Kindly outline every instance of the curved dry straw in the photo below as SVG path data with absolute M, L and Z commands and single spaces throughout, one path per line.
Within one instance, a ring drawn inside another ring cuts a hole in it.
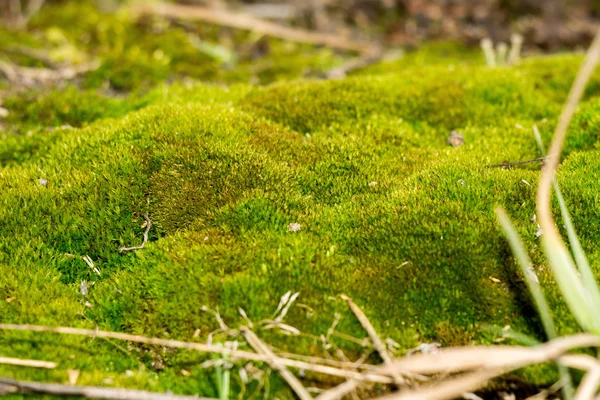
M 584 93 L 586 85 L 600 60 L 600 28 L 588 51 L 584 62 L 575 80 L 563 109 L 552 140 L 546 163 L 543 168 L 536 199 L 538 220 L 543 233 L 542 242 L 544 250 L 562 293 L 571 311 L 578 322 L 585 330 L 600 335 L 600 319 L 596 314 L 600 306 L 600 294 L 594 280 L 584 279 L 580 278 L 574 262 L 556 227 L 551 212 L 550 194 L 555 172 L 558 166 L 561 152 L 570 122 Z M 585 278 L 593 277 L 587 265 L 578 264 L 581 275 Z

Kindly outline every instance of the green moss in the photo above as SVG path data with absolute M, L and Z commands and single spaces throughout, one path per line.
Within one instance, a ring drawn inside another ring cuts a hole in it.
M 421 342 L 439 340 L 445 345 L 492 342 L 493 338 L 481 324 L 504 325 L 543 339 L 539 323 L 492 211 L 499 203 L 509 211 L 526 241 L 555 312 L 561 334 L 576 331 L 541 256 L 533 215 L 538 169 L 535 165 L 511 169 L 486 168 L 490 164 L 538 157 L 530 126 L 537 123 L 548 140 L 567 86 L 561 82 L 539 89 L 550 60 L 533 60 L 515 68 L 490 69 L 479 65 L 412 67 L 393 73 L 359 76 L 339 81 L 293 81 L 260 88 L 242 85 L 226 88 L 196 84 L 163 85 L 122 98 L 109 98 L 96 91 L 30 92 L 6 101 L 15 129 L 4 134 L 0 143 L 0 313 L 3 322 L 95 327 L 184 340 L 204 340 L 217 326 L 213 314 L 201 310 L 203 305 L 218 310 L 231 328 L 247 322 L 237 313 L 240 306 L 254 322 L 271 317 L 285 291 L 299 291 L 301 306 L 291 308 L 286 321 L 307 335 L 292 338 L 273 332 L 259 332 L 271 343 L 287 350 L 322 356 L 326 351 L 312 340 L 330 328 L 336 312 L 342 317 L 337 330 L 359 338 L 366 335 L 338 294 L 350 295 L 362 307 L 382 337 L 391 337 L 402 345 L 399 354 Z M 52 371 L 1 368 L 3 373 L 22 378 L 64 381 L 66 368 L 82 369 L 80 383 L 99 384 L 109 377 L 114 385 L 216 396 L 211 374 L 197 366 L 206 356 L 185 352 L 162 353 L 148 346 L 120 347 L 111 342 L 64 336 L 0 332 L 0 354 L 60 361 L 60 367 Z M 598 179 L 596 117 L 599 102 L 592 89 L 576 115 L 560 177 L 575 222 L 594 266 L 598 261 L 596 224 L 600 210 L 595 185 Z M 145 249 L 121 254 L 118 248 L 141 243 L 143 216 L 147 211 L 154 225 Z M 446 138 L 454 128 L 464 134 L 465 144 L 457 149 L 447 145 Z M 335 337 L 334 342 L 351 356 L 361 353 L 356 344 Z M 270 395 L 287 398 L 292 395 L 274 377 Z M 526 375 L 535 383 L 548 383 L 548 373 Z M 98 276 L 81 258 L 88 255 L 101 272 Z M 575 70 L 578 59 L 566 57 L 559 60 Z M 88 295 L 79 293 L 82 280 L 88 283 Z M 291 223 L 301 224 L 299 232 L 289 232 Z M 181 369 L 192 371 L 192 377 L 181 376 Z M 75 128 L 45 129 L 68 124 Z

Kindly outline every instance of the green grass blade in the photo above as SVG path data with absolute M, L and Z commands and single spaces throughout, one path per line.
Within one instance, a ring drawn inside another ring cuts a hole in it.
M 591 299 L 594 309 L 600 310 L 600 291 L 595 277 L 591 269 L 587 258 L 575 231 L 573 224 L 561 191 L 557 181 L 553 178 L 553 185 L 567 233 L 569 241 L 577 267 L 581 275 L 583 285 Z M 538 128 L 534 124 L 533 129 L 535 138 L 541 153 L 545 157 L 545 149 Z
M 543 248 L 558 285 L 572 314 L 583 329 L 594 334 L 600 334 L 600 315 L 581 280 L 571 256 L 561 240 L 547 235 L 543 235 L 542 240 Z
M 532 262 L 525 249 L 521 239 L 505 211 L 501 208 L 497 208 L 496 212 L 500 224 L 504 231 L 510 246 L 525 278 L 526 284 L 533 298 L 534 302 L 539 314 L 545 331 L 549 339 L 556 338 L 556 333 L 550 310 L 534 270 Z
M 552 339 L 556 337 L 556 332 L 552 318 L 551 312 L 540 285 L 531 260 L 526 250 L 520 237 L 505 211 L 501 208 L 496 208 L 496 212 L 498 217 L 499 222 L 504 231 L 510 246 L 525 277 L 525 281 L 532 296 L 539 314 L 545 331 L 548 338 Z M 557 365 L 561 379 L 564 384 L 562 389 L 563 395 L 566 400 L 572 399 L 574 390 L 571 376 L 567 368 L 559 362 Z

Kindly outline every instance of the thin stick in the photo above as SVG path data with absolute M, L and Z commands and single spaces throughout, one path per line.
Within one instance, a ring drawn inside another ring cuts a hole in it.
M 586 400 L 594 398 L 594 396 L 598 391 L 598 387 L 600 384 L 600 368 L 596 367 L 588 372 L 584 377 L 580 384 L 578 389 L 573 399 L 574 400 Z
M 511 162 L 506 161 L 502 163 L 496 164 L 486 165 L 486 168 L 493 168 L 497 167 L 508 168 L 514 166 L 527 164 L 537 162 L 543 163 L 548 157 L 541 157 L 537 158 L 523 161 Z
M 340 79 L 346 77 L 348 73 L 365 68 L 374 64 L 375 64 L 383 59 L 384 53 L 381 51 L 355 58 L 340 66 L 330 70 L 325 73 L 325 79 Z
M 540 226 L 543 231 L 549 246 L 557 246 L 562 252 L 566 253 L 567 251 L 553 220 L 550 207 L 550 194 L 552 182 L 558 165 L 563 144 L 567 133 L 567 129 L 580 101 L 582 97 L 586 86 L 600 59 L 600 29 L 599 29 L 587 53 L 586 59 L 577 76 L 561 113 L 548 154 L 549 160 L 542 169 L 542 176 L 539 184 L 536 201 L 537 205 L 537 214 Z
M 322 45 L 336 49 L 366 53 L 374 52 L 377 46 L 372 43 L 348 40 L 337 35 L 332 35 L 283 26 L 248 15 L 221 8 L 217 9 L 208 7 L 196 6 L 188 6 L 169 3 L 157 3 L 151 4 L 141 3 L 133 6 L 133 12 L 140 14 L 152 14 L 174 19 L 202 21 L 223 26 L 246 30 L 295 42 L 307 43 L 315 45 Z
M 145 213 L 143 216 L 146 222 L 146 229 L 143 235 L 143 241 L 141 245 L 130 247 L 122 247 L 118 250 L 121 252 L 143 249 L 148 241 L 148 237 L 149 231 L 152 227 L 152 223 L 148 216 L 148 213 Z
M 393 365 L 394 358 L 388 351 L 386 347 L 379 337 L 376 331 L 362 310 L 354 303 L 352 299 L 344 295 L 339 296 L 344 300 L 345 300 L 356 317 L 369 336 L 373 344 L 374 349 L 378 352 L 385 365 L 389 366 Z M 407 382 L 406 381 L 397 370 L 391 374 L 396 385 L 401 385 Z
M 270 367 L 278 371 L 281 376 L 298 396 L 302 400 L 312 400 L 312 396 L 297 378 L 281 363 L 279 358 L 250 330 L 247 328 L 240 328 L 241 332 L 248 343 L 257 353 L 267 356 L 269 360 L 267 362 Z
M 40 368 L 53 369 L 58 365 L 54 362 L 35 360 L 14 358 L 0 357 L 0 364 L 31 367 Z
M 489 380 L 501 375 L 508 371 L 501 369 L 493 369 L 491 370 L 484 370 L 466 374 L 453 379 L 449 379 L 435 386 L 406 391 L 402 391 L 378 398 L 378 400 L 429 400 L 433 399 L 440 400 L 449 400 L 457 398 L 466 392 L 470 392 L 478 389 L 485 385 Z
M 111 388 L 88 386 L 77 386 L 57 384 L 26 381 L 18 381 L 10 378 L 0 377 L 0 389 L 5 392 L 9 392 L 48 394 L 59 396 L 75 396 L 98 399 L 131 400 L 189 400 L 193 399 L 200 400 L 214 400 L 203 397 L 152 392 L 136 390 L 116 388 Z
M 355 390 L 359 383 L 357 380 L 350 379 L 337 386 L 322 393 L 315 398 L 315 400 L 337 400 L 343 398 L 347 394 Z
M 233 350 L 217 345 L 146 337 L 144 336 L 115 332 L 64 327 L 53 327 L 34 325 L 0 324 L 0 330 L 10 330 L 25 331 L 46 332 L 93 337 L 108 338 L 133 342 L 162 346 L 170 348 L 190 349 L 202 352 L 219 354 L 231 356 L 233 358 L 264 362 L 269 362 L 269 357 L 251 352 L 240 350 Z M 367 381 L 386 384 L 389 384 L 393 382 L 390 377 L 380 373 L 361 373 L 356 371 L 346 370 L 324 365 L 319 365 L 301 361 L 279 358 L 280 363 L 286 366 L 349 379 L 356 379 L 360 381 Z

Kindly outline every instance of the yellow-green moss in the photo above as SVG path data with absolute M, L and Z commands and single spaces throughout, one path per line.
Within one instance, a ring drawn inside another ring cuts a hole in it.
M 202 340 L 217 327 L 213 315 L 201 311 L 202 304 L 219 309 L 227 325 L 245 323 L 236 310 L 241 306 L 253 321 L 270 317 L 283 293 L 298 290 L 304 307 L 292 307 L 286 320 L 306 334 L 326 333 L 336 312 L 343 316 L 337 330 L 360 338 L 365 334 L 338 294 L 353 296 L 383 337 L 391 337 L 402 345 L 401 353 L 421 342 L 439 340 L 445 345 L 492 342 L 494 335 L 482 329 L 482 324 L 507 325 L 543 340 L 540 325 L 493 214 L 494 205 L 503 205 L 518 224 L 551 302 L 561 334 L 577 331 L 544 264 L 536 236 L 534 199 L 539 170 L 535 164 L 506 170 L 485 165 L 539 157 L 530 126 L 537 123 L 548 141 L 579 57 L 567 56 L 529 60 L 518 67 L 491 69 L 477 63 L 426 66 L 420 61 L 394 72 L 376 70 L 339 81 L 294 81 L 262 87 L 239 85 L 226 88 L 195 83 L 165 85 L 115 98 L 91 89 L 25 93 L 5 100 L 11 115 L 0 142 L 0 321 L 90 327 L 189 340 L 199 328 Z M 58 370 L 44 371 L 0 367 L 0 373 L 22 378 L 64 381 L 66 368 L 81 369 L 80 383 L 99 384 L 109 377 L 115 385 L 216 396 L 211 374 L 197 366 L 204 356 L 183 352 L 163 353 L 145 346 L 120 347 L 105 341 L 47 335 L 0 332 L 1 355 L 60 361 Z M 599 75 L 595 77 L 571 127 L 560 180 L 582 241 L 596 270 L 600 256 L 593 245 L 600 239 L 595 227 L 600 213 L 596 184 L 599 178 L 597 138 Z M 269 341 L 285 349 L 317 355 L 325 351 L 308 337 L 292 338 L 272 333 Z M 147 212 L 154 224 L 148 245 L 141 251 L 121 254 L 117 249 L 141 242 L 143 214 Z M 97 26 L 89 39 L 96 47 L 119 40 L 113 22 Z M 453 129 L 463 134 L 466 143 L 457 149 L 447 145 L 445 140 Z M 146 82 L 131 84 L 137 89 L 172 74 L 173 63 Z M 356 345 L 335 337 L 334 342 L 352 356 L 360 351 Z M 115 72 L 105 60 L 102 79 L 130 79 Z M 274 379 L 271 396 L 290 396 L 282 384 Z M 72 24 L 71 32 L 88 29 L 95 17 Z M 535 383 L 549 383 L 546 371 L 527 375 Z M 140 44 L 141 63 L 156 48 Z M 81 259 L 88 255 L 103 274 L 99 276 Z M 88 296 L 78 293 L 82 281 L 88 282 Z M 46 26 L 50 11 L 32 26 Z M 298 233 L 287 230 L 290 222 L 302 225 Z M 191 378 L 181 375 L 181 368 L 192 372 Z M 176 32 L 166 43 L 182 38 Z

